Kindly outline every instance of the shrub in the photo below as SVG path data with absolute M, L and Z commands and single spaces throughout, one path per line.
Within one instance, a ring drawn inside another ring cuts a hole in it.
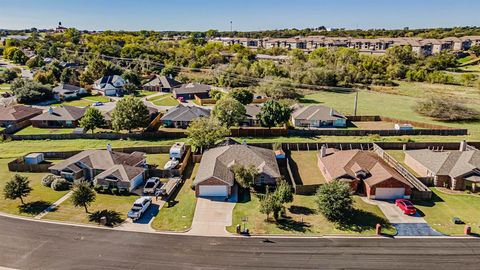
M 71 188 L 71 183 L 68 181 L 62 178 L 56 178 L 51 184 L 51 188 L 56 191 L 62 191 L 67 190 Z
M 112 194 L 117 195 L 119 195 L 119 189 L 117 188 L 112 188 L 111 190 Z
M 317 190 L 316 197 L 316 202 L 319 210 L 328 220 L 341 223 L 347 221 L 350 217 L 353 210 L 353 205 L 352 192 L 349 184 L 339 181 L 334 181 L 323 185 Z
M 116 211 L 110 210 L 102 210 L 100 211 L 96 211 L 93 213 L 89 215 L 89 221 L 92 222 L 100 223 L 103 216 L 104 217 L 106 218 L 106 224 L 104 225 L 110 226 L 114 226 L 124 221 L 123 220 L 120 215 L 121 214 Z
M 468 107 L 462 104 L 449 100 L 442 100 L 438 98 L 434 98 L 434 99 L 422 101 L 416 104 L 415 110 L 420 114 L 426 116 L 431 117 L 438 120 L 449 121 L 470 120 L 475 120 L 479 119 L 480 113 L 476 110 Z
M 52 182 L 58 177 L 52 174 L 47 174 L 49 175 L 44 176 L 41 182 L 42 185 L 46 187 L 51 187 Z

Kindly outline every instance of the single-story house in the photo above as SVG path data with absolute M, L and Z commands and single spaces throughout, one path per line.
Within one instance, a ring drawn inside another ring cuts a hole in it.
M 210 117 L 210 110 L 208 109 L 195 106 L 185 106 L 180 104 L 173 108 L 168 110 L 165 115 L 161 116 L 161 121 L 162 125 L 166 127 L 183 128 L 187 128 L 191 122 L 195 119 L 202 117 Z
M 197 83 L 190 83 L 188 84 L 182 84 L 182 85 L 178 87 L 173 89 L 172 93 L 173 93 L 174 98 L 178 99 L 180 98 L 184 100 L 188 100 L 195 99 L 195 95 L 196 96 L 202 99 L 205 99 L 210 97 L 209 93 L 212 88 L 211 86 L 203 84 Z
M 411 150 L 405 151 L 405 164 L 415 171 L 420 177 L 433 177 L 434 185 L 438 187 L 448 187 L 454 190 L 469 190 L 476 191 L 480 185 L 480 151 L 475 149 L 469 150 L 464 149 L 457 151 L 435 151 L 427 149 L 421 149 L 419 150 Z
M 42 114 L 42 110 L 34 107 L 22 105 L 16 105 L 12 106 L 4 107 L 0 106 L 0 126 L 3 127 L 15 126 L 15 125 L 39 115 Z
M 292 113 L 291 120 L 293 126 L 298 127 L 314 128 L 329 127 L 347 127 L 347 119 L 345 116 L 334 109 L 326 106 L 318 105 L 311 105 L 309 106 L 301 107 L 297 109 Z
M 174 88 L 178 87 L 182 85 L 182 83 L 175 80 L 171 77 L 155 75 L 155 76 L 152 80 L 147 83 L 143 85 L 143 90 L 149 91 L 166 92 L 172 92 Z
M 42 128 L 71 128 L 78 127 L 79 121 L 84 115 L 86 111 L 86 108 L 71 106 L 60 106 L 58 107 L 51 107 L 45 112 L 31 119 L 32 126 Z
M 141 185 L 144 179 L 146 162 L 146 154 L 141 152 L 126 153 L 109 150 L 86 150 L 59 163 L 54 165 L 49 168 L 52 174 L 59 175 L 70 181 L 81 179 L 92 181 L 96 184 L 102 185 L 107 188 L 115 187 L 121 189 L 125 189 L 132 190 Z
M 276 185 L 278 179 L 281 177 L 274 151 L 267 149 L 251 146 L 244 144 L 235 144 L 222 146 L 210 149 L 203 154 L 197 174 L 194 181 L 196 196 L 229 197 L 232 193 L 232 189 L 235 183 L 235 178 L 231 168 L 235 164 L 246 166 L 253 165 L 257 168 L 259 173 L 257 178 L 254 182 L 255 185 Z
M 67 84 L 60 84 L 60 85 L 52 89 L 56 99 L 59 100 L 65 100 L 74 99 L 82 95 L 84 95 L 88 93 L 86 89 L 78 86 Z
M 259 119 L 258 121 L 257 115 L 260 113 L 262 106 L 261 104 L 247 104 L 249 105 L 245 105 L 246 112 L 244 120 L 241 123 L 241 125 L 250 126 L 259 126 L 260 124 Z
M 119 96 L 123 95 L 124 91 L 124 89 L 123 88 L 126 82 L 125 81 L 121 76 L 117 75 L 112 75 L 114 76 L 105 76 L 101 78 L 94 82 L 93 89 L 105 96 Z
M 373 152 L 360 150 L 347 150 L 341 151 L 334 149 L 322 147 L 317 160 L 319 168 L 327 182 L 336 181 L 341 181 L 347 183 L 351 186 L 352 190 L 360 194 L 365 194 L 368 198 L 388 200 L 402 198 L 410 198 L 411 192 L 413 185 L 408 181 L 394 169 L 387 164 L 384 160 Z

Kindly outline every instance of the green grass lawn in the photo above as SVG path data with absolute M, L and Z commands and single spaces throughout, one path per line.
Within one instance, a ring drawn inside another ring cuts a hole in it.
M 39 128 L 31 126 L 29 126 L 25 128 L 14 134 L 19 135 L 31 135 L 50 134 L 70 134 L 75 130 L 72 128 L 60 128 L 56 129 L 48 128 Z
M 97 102 L 101 102 L 105 103 L 110 102 L 110 98 L 105 96 L 99 95 L 95 95 L 97 96 L 88 96 L 81 98 L 84 100 L 86 100 L 92 102 L 92 103 Z
M 357 115 L 378 115 L 422 122 L 434 124 L 444 125 L 457 128 L 468 128 L 471 135 L 466 139 L 475 140 L 480 140 L 480 122 L 442 122 L 436 121 L 418 114 L 414 111 L 414 106 L 421 98 L 397 94 L 392 94 L 370 91 L 359 91 L 358 108 Z M 347 115 L 353 114 L 355 92 L 336 92 L 322 91 L 313 94 L 307 95 L 301 100 L 302 103 L 309 104 L 321 104 L 332 107 Z M 475 98 L 473 94 L 464 95 L 465 99 L 471 100 L 468 105 L 480 110 L 480 99 L 478 99 L 478 89 Z M 454 137 L 445 137 L 451 141 L 455 141 Z M 412 136 L 413 140 L 419 138 L 418 136 Z M 454 91 L 452 95 L 456 96 Z
M 386 150 L 387 153 L 391 156 L 397 161 L 405 167 L 408 171 L 414 175 L 414 176 L 419 177 L 418 173 L 417 173 L 407 165 L 406 165 L 404 161 L 405 159 L 405 152 L 402 150 Z
M 140 97 L 141 98 L 145 97 L 159 93 L 159 92 L 152 91 L 140 90 L 139 90 L 136 95 L 136 97 Z
M 10 91 L 10 84 L 3 83 L 5 84 L 0 84 L 0 92 L 5 92 Z
M 187 179 L 176 196 L 174 197 L 175 205 L 169 207 L 166 205 L 162 208 L 152 223 L 152 227 L 157 230 L 166 231 L 184 231 L 190 228 L 191 226 L 195 210 L 196 202 L 195 191 L 191 189 L 191 185 L 198 169 L 199 165 L 198 163 L 194 166 L 190 165 L 185 175 Z
M 135 195 L 125 196 L 118 196 L 107 194 L 100 194 L 96 193 L 96 199 L 88 208 L 89 212 L 92 213 L 96 211 L 107 210 L 112 210 L 118 212 L 120 215 L 122 220 L 126 220 L 128 211 L 130 210 L 132 206 L 134 201 L 140 197 Z M 42 219 L 46 219 L 64 221 L 76 223 L 89 223 L 89 214 L 85 213 L 84 207 L 76 207 L 75 208 L 70 198 L 58 206 L 56 210 L 48 214 Z
M 162 96 L 157 96 L 150 99 L 148 100 L 150 101 L 154 104 L 158 106 L 175 106 L 179 104 L 178 100 L 177 100 L 170 95 L 160 95 Z
M 453 217 L 458 217 L 472 228 L 472 233 L 480 233 L 480 197 L 478 194 L 472 195 L 453 195 L 444 193 L 435 188 L 431 188 L 434 193 L 434 199 L 430 202 L 416 202 L 416 206 L 425 219 L 433 228 L 442 233 L 451 235 L 456 234 L 463 234 L 464 226 L 466 225 L 457 225 L 452 222 Z
M 294 201 L 286 206 L 287 211 L 286 216 L 277 222 L 272 220 L 266 221 L 266 215 L 259 213 L 259 198 L 254 194 L 249 197 L 248 192 L 234 208 L 232 225 L 226 229 L 234 234 L 237 224 L 243 224 L 242 217 L 248 217 L 247 228 L 254 234 L 289 234 L 312 235 L 358 234 L 375 234 L 375 227 L 377 223 L 383 224 L 385 229 L 383 233 L 394 234 L 396 229 L 389 225 L 380 209 L 376 206 L 365 203 L 357 196 L 354 197 L 355 202 L 356 216 L 350 225 L 342 228 L 329 221 L 321 214 L 317 212 L 317 208 L 314 196 L 294 195 Z
M 110 98 L 108 97 L 103 96 L 99 95 L 94 95 L 96 96 L 86 96 L 79 99 L 69 100 L 59 102 L 51 105 L 52 106 L 75 106 L 82 107 L 91 106 L 93 103 L 97 102 L 101 102 L 105 103 L 110 102 Z
M 311 151 L 291 151 L 290 153 L 291 159 L 290 164 L 292 172 L 295 178 L 299 178 L 304 185 L 322 184 L 326 182 L 317 164 L 317 151 Z
M 154 165 L 158 165 L 161 169 L 170 159 L 169 154 L 167 153 L 165 154 L 147 154 L 147 164 Z
M 0 212 L 28 216 L 34 216 L 38 214 L 51 204 L 59 199 L 68 192 L 64 191 L 55 191 L 50 188 L 41 185 L 41 179 L 47 174 L 43 173 L 18 173 L 18 174 L 29 177 L 30 182 L 30 186 L 34 189 L 24 200 L 26 204 L 25 206 L 21 207 L 21 203 L 19 199 L 15 200 L 7 200 L 2 197 L 0 201 Z M 5 184 L 17 173 L 8 171 L 7 165 L 12 159 L 1 158 L 0 161 L 0 190 L 3 190 Z

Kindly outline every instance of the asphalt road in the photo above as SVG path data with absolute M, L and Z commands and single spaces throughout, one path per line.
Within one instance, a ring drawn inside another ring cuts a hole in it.
M 263 268 L 286 269 L 433 269 L 479 269 L 480 257 L 480 239 L 450 239 L 440 238 L 418 239 L 394 239 L 358 238 L 354 239 L 336 238 L 303 239 L 299 238 L 265 240 L 257 238 L 211 238 L 177 235 L 148 234 L 50 224 L 32 221 L 0 217 L 0 266 L 21 269 L 202 269 L 259 269 Z

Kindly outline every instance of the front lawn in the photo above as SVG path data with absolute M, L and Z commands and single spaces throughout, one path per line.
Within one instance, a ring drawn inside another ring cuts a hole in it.
M 96 211 L 107 210 L 111 210 L 115 211 L 120 214 L 121 219 L 124 220 L 127 218 L 127 213 L 131 208 L 135 200 L 139 198 L 139 197 L 135 195 L 125 196 L 118 196 L 107 194 L 98 194 L 97 192 L 95 201 L 88 208 L 89 212 L 92 213 Z M 57 220 L 62 221 L 77 223 L 93 223 L 89 221 L 89 214 L 85 212 L 84 207 L 74 207 L 71 198 L 70 198 L 64 202 L 57 207 L 55 211 L 48 213 L 43 219 Z
M 451 221 L 454 217 L 458 217 L 472 228 L 472 233 L 480 233 L 480 197 L 478 194 L 472 195 L 457 195 L 447 194 L 435 188 L 431 188 L 434 194 L 432 201 L 426 202 L 416 202 L 416 206 L 420 213 L 433 228 L 442 233 L 451 235 L 458 234 L 463 234 L 464 225 L 455 224 Z
M 140 90 L 136 92 L 136 97 L 140 97 L 141 98 L 146 97 L 159 93 L 159 92 L 152 91 Z
M 87 96 L 82 99 L 87 100 L 93 102 L 100 102 L 105 103 L 110 102 L 110 98 L 105 96 L 100 95 L 97 95 L 93 96 Z
M 198 163 L 194 165 L 190 164 L 185 173 L 186 180 L 177 195 L 172 197 L 175 205 L 168 207 L 168 203 L 163 207 L 153 221 L 151 226 L 156 230 L 167 231 L 184 231 L 189 229 L 192 223 L 196 205 L 195 191 L 190 188 L 192 184 L 199 166 Z
M 233 234 L 236 230 L 236 225 L 241 224 L 243 229 L 242 217 L 248 217 L 247 227 L 252 234 L 290 234 L 313 235 L 359 234 L 370 235 L 375 234 L 375 227 L 377 223 L 383 224 L 385 229 L 383 233 L 394 234 L 396 229 L 389 225 L 385 217 L 381 211 L 377 206 L 368 204 L 362 201 L 360 197 L 354 196 L 355 204 L 356 214 L 351 224 L 342 228 L 329 221 L 321 214 L 317 212 L 317 207 L 315 201 L 315 196 L 294 195 L 294 201 L 286 206 L 286 217 L 276 222 L 272 220 L 266 221 L 266 215 L 259 213 L 259 198 L 254 194 L 250 195 L 246 191 L 234 208 L 232 225 L 226 229 Z
M 152 99 L 148 99 L 155 105 L 160 106 L 175 106 L 179 104 L 178 100 L 174 98 L 170 95 L 161 95 L 159 96 L 153 97 Z
M 50 128 L 39 128 L 31 126 L 29 126 L 15 133 L 15 135 L 33 135 L 52 134 L 69 134 L 73 133 L 74 129 L 72 128 L 60 128 L 56 129 Z
M 317 157 L 318 151 L 313 150 L 311 151 L 291 151 L 291 157 L 290 164 L 293 176 L 301 181 L 305 185 L 311 185 L 322 184 L 326 182 L 317 164 Z
M 47 174 L 43 173 L 17 173 L 28 177 L 30 181 L 30 186 L 34 189 L 24 200 L 26 205 L 22 207 L 20 200 L 9 200 L 2 198 L 0 201 L 0 212 L 28 216 L 34 216 L 38 214 L 54 202 L 59 199 L 67 193 L 66 191 L 55 191 L 50 188 L 41 185 L 41 179 Z M 0 189 L 2 192 L 5 185 L 16 173 L 8 171 L 8 163 L 13 160 L 11 159 L 0 159 Z

